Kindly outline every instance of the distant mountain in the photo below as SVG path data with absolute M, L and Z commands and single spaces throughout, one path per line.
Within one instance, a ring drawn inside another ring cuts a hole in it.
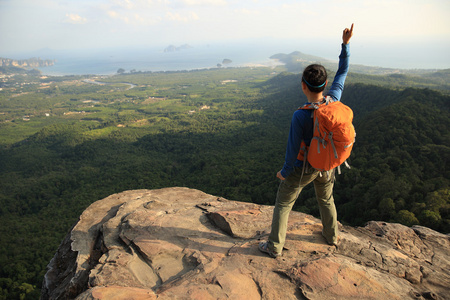
M 302 72 L 305 67 L 313 63 L 319 63 L 323 65 L 327 68 L 330 68 L 332 64 L 335 69 L 335 63 L 329 60 L 327 60 L 321 57 L 306 54 L 299 51 L 295 51 L 289 54 L 280 53 L 272 55 L 270 58 L 271 59 L 277 60 L 285 64 L 286 67 L 289 72 L 297 73 Z
M 285 54 L 281 53 L 272 55 L 270 58 L 279 60 L 283 62 L 295 61 L 300 63 L 301 62 L 312 62 L 325 61 L 332 62 L 321 57 L 311 55 L 303 53 L 299 51 L 295 51 L 289 54 Z
M 295 73 L 301 73 L 305 67 L 313 63 L 319 63 L 323 65 L 328 69 L 335 70 L 337 69 L 337 56 L 335 61 L 329 60 L 322 57 L 315 56 L 306 54 L 299 51 L 295 51 L 289 54 L 280 53 L 272 55 L 270 59 L 278 60 L 286 65 L 287 71 Z M 435 69 L 405 69 L 393 68 L 375 67 L 356 64 L 351 64 L 351 72 L 373 75 L 399 74 L 422 75 L 432 73 L 438 71 Z M 444 73 L 449 71 L 444 71 Z
M 164 49 L 164 52 L 173 52 L 177 51 L 184 50 L 188 49 L 193 48 L 193 47 L 187 44 L 185 44 L 178 47 L 173 45 L 170 45 Z

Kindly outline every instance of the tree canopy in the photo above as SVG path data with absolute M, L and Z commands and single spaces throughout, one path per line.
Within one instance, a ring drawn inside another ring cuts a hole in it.
M 63 238 L 85 208 L 93 202 L 115 193 L 132 189 L 152 189 L 174 186 L 185 186 L 233 200 L 273 206 L 278 182 L 274 174 L 282 167 L 292 113 L 307 100 L 301 95 L 299 75 L 266 68 L 226 68 L 220 69 L 186 72 L 132 73 L 100 79 L 104 84 L 93 84 L 84 77 L 45 78 L 17 75 L 0 93 L 0 204 L 0 299 L 37 298 L 46 266 Z M 350 161 L 352 168 L 338 176 L 335 186 L 335 197 L 339 222 L 359 226 L 370 220 L 383 220 L 408 225 L 420 224 L 445 233 L 450 232 L 450 175 L 447 166 L 450 155 L 449 96 L 438 91 L 418 88 L 394 89 L 383 86 L 381 77 L 378 85 L 356 82 L 350 75 L 342 100 L 352 108 L 355 114 L 356 142 Z M 319 216 L 313 188 L 309 187 L 303 191 L 293 209 Z

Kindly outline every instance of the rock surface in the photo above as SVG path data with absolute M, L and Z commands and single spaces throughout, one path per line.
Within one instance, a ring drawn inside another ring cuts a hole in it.
M 42 299 L 249 299 L 449 299 L 450 285 L 450 237 L 424 227 L 406 227 L 402 225 L 371 221 L 364 228 L 354 228 L 340 225 L 340 239 L 339 248 L 327 245 L 321 234 L 321 222 L 312 216 L 292 211 L 289 221 L 287 240 L 283 256 L 273 259 L 258 251 L 258 241 L 266 239 L 269 232 L 273 207 L 227 200 L 188 188 L 167 188 L 158 190 L 134 190 L 112 195 L 94 203 L 84 211 L 77 223 L 63 242 L 48 267 L 43 286 Z

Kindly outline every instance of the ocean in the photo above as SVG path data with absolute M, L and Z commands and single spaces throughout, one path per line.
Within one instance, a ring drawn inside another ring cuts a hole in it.
M 144 49 L 109 49 L 93 51 L 89 53 L 85 52 L 80 53 L 66 52 L 52 55 L 57 58 L 54 66 L 39 68 L 43 75 L 82 75 L 86 74 L 105 75 L 109 75 L 116 74 L 119 69 L 123 69 L 127 72 L 134 71 L 151 72 L 166 71 L 179 71 L 212 68 L 216 68 L 218 64 L 228 67 L 257 66 L 273 66 L 278 63 L 270 58 L 270 56 L 277 53 L 276 49 L 252 47 L 206 46 L 194 47 L 171 52 L 164 52 L 164 48 Z M 223 64 L 224 59 L 232 60 L 230 64 Z
M 304 40 L 300 41 L 279 41 L 272 43 L 253 42 L 249 41 L 245 43 L 202 45 L 192 45 L 192 48 L 171 52 L 164 52 L 164 47 L 145 47 L 135 48 L 127 47 L 97 50 L 78 50 L 62 51 L 48 50 L 27 54 L 44 59 L 57 59 L 56 65 L 49 67 L 40 68 L 43 75 L 82 75 L 86 74 L 105 75 L 115 75 L 119 69 L 123 69 L 127 72 L 134 71 L 152 72 L 165 71 L 177 71 L 212 68 L 222 63 L 225 58 L 233 61 L 227 67 L 253 66 L 258 65 L 272 66 L 277 63 L 269 58 L 273 55 L 279 53 L 288 53 L 299 51 L 337 62 L 340 49 L 340 40 L 315 42 Z M 450 69 L 450 42 L 446 41 L 435 42 L 427 41 L 418 45 L 414 41 L 399 43 L 381 43 L 371 40 L 361 41 L 355 40 L 351 45 L 351 64 L 357 64 L 387 68 L 410 69 Z

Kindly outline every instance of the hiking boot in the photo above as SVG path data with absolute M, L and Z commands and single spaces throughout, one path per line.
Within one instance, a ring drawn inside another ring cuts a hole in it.
M 335 247 L 336 249 L 340 248 L 338 247 L 339 243 L 339 239 L 341 238 L 337 237 L 335 242 L 331 243 L 330 245 Z
M 282 255 L 280 254 L 282 253 L 278 253 L 275 251 L 270 249 L 270 246 L 268 241 L 264 242 L 261 242 L 259 245 L 258 249 L 262 252 L 268 254 L 270 257 L 275 258 Z
M 326 242 L 329 244 L 327 245 L 334 246 L 337 250 L 339 247 L 338 248 L 339 242 L 339 236 L 338 238 L 337 236 L 336 241 L 329 243 L 331 242 Z
M 340 237 L 339 239 L 339 236 L 337 236 L 334 242 L 329 242 L 323 233 L 322 231 L 322 235 L 325 239 L 328 245 L 333 246 L 337 249 L 338 249 L 339 241 Z

